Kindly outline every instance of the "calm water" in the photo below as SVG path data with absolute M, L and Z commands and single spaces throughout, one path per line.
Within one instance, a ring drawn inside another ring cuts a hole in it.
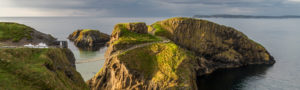
M 276 64 L 270 67 L 260 66 L 254 66 L 237 69 L 221 70 L 217 71 L 211 75 L 206 76 L 202 76 L 198 81 L 201 89 L 218 90 L 280 90 L 300 90 L 300 61 L 298 60 L 300 57 L 300 19 L 225 19 L 217 18 L 215 19 L 207 19 L 217 23 L 236 28 L 246 34 L 250 38 L 260 43 L 265 46 L 268 50 L 275 58 L 277 62 Z M 97 29 L 105 33 L 109 34 L 112 32 L 114 24 L 125 22 L 145 22 L 148 24 L 150 24 L 160 20 L 167 19 L 162 17 L 156 18 L 76 18 L 71 18 L 0 18 L 0 22 L 17 22 L 28 25 L 42 32 L 46 33 L 51 34 L 56 37 L 60 40 L 66 40 L 67 36 L 75 30 L 78 29 Z M 69 42 L 69 47 L 73 52 L 77 61 L 93 58 L 99 58 L 100 61 L 81 64 L 76 65 L 77 69 L 86 80 L 90 79 L 94 74 L 98 72 L 103 65 L 104 61 L 103 56 L 106 49 L 107 48 L 103 48 L 98 51 L 94 52 L 86 51 L 81 51 L 76 48 L 73 43 Z

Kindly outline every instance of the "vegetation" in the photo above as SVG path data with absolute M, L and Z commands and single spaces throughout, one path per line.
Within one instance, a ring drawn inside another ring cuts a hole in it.
M 99 39 L 103 39 L 107 40 L 109 39 L 109 35 L 107 35 L 98 31 L 99 30 L 85 29 L 81 29 L 83 30 L 78 30 L 74 32 L 70 35 L 69 34 L 69 39 L 73 41 L 80 41 L 87 38 L 91 41 L 88 42 L 93 42 L 94 38 Z M 95 38 L 98 37 L 100 38 Z
M 157 82 L 163 82 L 170 81 L 174 84 L 184 83 L 185 82 L 180 82 L 184 79 L 189 79 L 188 73 L 192 73 L 188 70 L 187 66 L 188 67 L 191 65 L 184 64 L 182 63 L 191 59 L 188 59 L 193 57 L 193 53 L 184 50 L 184 49 L 178 47 L 176 44 L 172 43 L 156 43 L 158 44 L 153 44 L 148 46 L 139 48 L 129 51 L 123 53 L 118 56 L 119 59 L 124 63 L 132 70 L 137 70 L 141 72 L 143 72 L 145 77 L 151 77 L 152 81 Z M 166 85 L 170 85 L 172 83 L 163 83 Z
M 161 23 L 160 25 L 157 21 L 157 23 L 155 23 L 152 25 L 155 30 L 154 35 L 167 37 L 171 38 L 171 34 L 172 36 L 171 32 L 165 29 L 161 26 Z
M 113 43 L 114 45 L 117 44 L 136 44 L 148 42 L 161 41 L 162 41 L 161 39 L 149 34 L 140 34 L 133 32 L 129 31 L 126 27 L 126 26 L 128 23 L 127 24 L 125 23 L 121 24 L 119 24 L 116 26 L 114 32 L 113 30 L 113 34 L 116 33 L 121 33 L 119 39 Z
M 174 41 L 178 44 L 191 50 L 207 58 L 214 59 L 215 61 L 219 61 L 239 62 L 239 60 L 247 59 L 248 60 L 269 60 L 270 56 L 267 52 L 263 46 L 250 39 L 244 34 L 233 28 L 222 25 L 216 24 L 216 23 L 205 20 L 190 18 L 178 17 L 174 17 L 176 18 L 172 18 L 157 22 L 152 25 L 156 30 L 155 35 L 163 36 Z
M 14 42 L 18 42 L 20 40 L 24 38 L 31 39 L 32 37 L 31 38 L 31 33 L 34 29 L 28 26 L 21 24 L 16 23 L 0 22 L 0 40 L 3 41 L 8 40 L 12 40 Z
M 0 89 L 5 89 L 16 90 L 20 89 L 27 90 L 69 90 L 79 89 L 81 90 L 88 89 L 84 82 L 81 76 L 72 66 L 68 60 L 66 53 L 65 53 L 67 49 L 52 48 L 46 49 L 41 49 L 21 48 L 17 48 L 15 49 L 0 49 Z
M 93 32 L 97 32 L 97 30 L 85 29 L 81 30 L 80 32 L 76 32 L 79 33 L 78 37 L 74 40 L 76 41 L 80 41 L 84 39 L 85 35 L 89 35 L 86 33 Z M 90 38 L 89 36 L 90 40 L 92 40 L 91 37 Z

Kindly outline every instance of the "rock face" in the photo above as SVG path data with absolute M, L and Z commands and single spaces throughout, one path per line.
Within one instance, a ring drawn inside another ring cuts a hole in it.
M 56 38 L 55 38 L 48 34 L 45 34 L 34 29 L 28 26 L 22 24 L 7 22 L 0 22 L 0 39 L 1 43 L 8 45 L 18 46 L 22 46 L 30 43 L 33 44 L 45 43 L 50 46 L 51 45 L 55 45 L 56 43 Z
M 82 30 L 78 30 L 69 35 L 68 39 L 75 42 L 73 43 L 78 47 L 84 49 L 88 49 L 86 50 L 92 49 L 103 46 L 105 45 L 108 40 L 109 42 L 109 35 L 102 33 L 97 30 L 84 29 Z
M 162 36 L 166 36 L 180 46 L 197 53 L 198 55 L 203 56 L 207 59 L 210 59 L 214 61 L 227 63 L 242 64 L 240 65 L 249 64 L 270 64 L 274 63 L 274 59 L 266 50 L 263 46 L 251 40 L 244 34 L 232 28 L 221 25 L 216 24 L 208 21 L 188 18 L 172 18 L 167 20 L 155 23 L 154 25 L 158 25 L 162 27 L 169 35 L 160 35 Z
M 81 76 L 74 67 L 74 57 L 72 53 L 69 49 L 52 48 L 44 49 L 22 48 L 8 48 L 4 49 L 0 49 L 0 70 L 1 74 L 0 75 L 0 90 L 15 90 L 19 89 L 30 90 L 56 90 L 60 89 L 65 90 L 87 90 L 89 89 Z
M 129 23 L 126 27 L 127 29 L 133 32 L 139 33 L 143 34 L 148 33 L 146 24 L 144 23 L 139 22 L 137 23 Z
M 151 25 L 152 30 L 148 32 L 158 36 L 164 41 L 160 42 L 156 41 L 140 43 L 128 46 L 128 43 L 116 43 L 122 41 L 124 37 L 129 37 L 125 35 L 133 35 L 131 34 L 124 34 L 125 31 L 118 25 L 115 27 L 111 37 L 110 43 L 114 43 L 110 45 L 106 53 L 106 59 L 105 64 L 102 68 L 88 83 L 91 89 L 96 90 L 100 90 L 129 89 L 127 90 L 136 89 L 155 89 L 153 90 L 162 89 L 194 90 L 198 88 L 196 79 L 203 75 L 209 74 L 217 69 L 228 68 L 235 68 L 255 64 L 274 64 L 275 62 L 274 58 L 268 53 L 264 47 L 248 38 L 242 33 L 232 28 L 216 24 L 215 23 L 203 20 L 188 18 L 173 18 L 157 22 Z M 138 31 L 126 27 L 127 31 L 135 32 L 137 34 L 148 29 L 146 28 L 142 29 L 143 25 Z M 150 44 L 143 47 L 139 44 Z M 131 42 L 136 42 L 136 39 L 131 39 Z M 116 48 L 117 47 L 125 46 L 121 48 Z M 139 26 L 131 26 L 135 28 Z M 171 43 L 166 41 L 171 40 Z

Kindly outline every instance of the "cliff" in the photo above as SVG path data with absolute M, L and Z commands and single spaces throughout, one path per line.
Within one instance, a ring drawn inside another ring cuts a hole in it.
M 226 68 L 235 68 L 255 64 L 273 64 L 276 62 L 264 47 L 248 38 L 246 35 L 230 27 L 228 27 L 204 20 L 189 18 L 172 18 L 166 20 L 160 21 L 153 24 L 147 28 L 145 24 L 141 23 L 136 23 L 118 24 L 116 25 L 112 34 L 109 47 L 106 53 L 106 60 L 104 65 L 102 68 L 88 83 L 91 89 L 96 90 L 127 89 L 129 90 L 134 89 L 155 89 L 153 90 L 162 89 L 194 90 L 198 88 L 196 79 L 203 75 L 209 74 L 217 69 Z M 141 27 L 138 29 L 127 28 L 131 25 L 133 27 Z M 148 34 L 142 33 L 146 31 L 150 32 Z
M 69 35 L 68 39 L 75 42 L 73 43 L 78 47 L 83 49 L 92 50 L 96 48 L 97 50 L 97 47 L 103 46 L 105 45 L 108 40 L 109 42 L 109 35 L 103 33 L 98 31 L 99 30 L 84 29 L 82 30 L 78 30 Z
M 81 76 L 76 70 L 74 66 L 75 62 L 74 56 L 69 49 L 62 49 L 56 48 L 42 49 L 20 48 L 15 48 L 13 49 L 0 49 L 0 82 L 0 89 L 5 90 L 11 89 L 38 90 L 88 90 L 88 88 Z
M 196 53 L 198 56 L 202 56 L 213 61 L 220 62 L 244 65 L 245 64 L 270 64 L 274 63 L 274 59 L 263 46 L 248 38 L 247 36 L 231 27 L 228 27 L 211 22 L 203 20 L 187 18 L 173 18 L 158 22 L 152 25 L 159 30 L 154 31 L 155 35 L 167 37 L 169 39 L 173 41 L 180 46 L 181 46 Z
M 0 41 L 1 43 L 6 45 L 21 46 L 31 43 L 32 44 L 46 43 L 48 45 L 55 45 L 56 43 L 56 38 L 52 37 L 51 35 L 42 33 L 28 26 L 21 24 L 9 22 L 0 22 Z

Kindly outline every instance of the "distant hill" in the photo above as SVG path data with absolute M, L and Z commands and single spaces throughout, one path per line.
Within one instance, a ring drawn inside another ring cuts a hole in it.
M 300 16 L 295 15 L 291 15 L 277 16 L 261 16 L 247 15 L 234 15 L 225 14 L 221 15 L 195 15 L 192 17 L 199 18 L 300 18 Z

